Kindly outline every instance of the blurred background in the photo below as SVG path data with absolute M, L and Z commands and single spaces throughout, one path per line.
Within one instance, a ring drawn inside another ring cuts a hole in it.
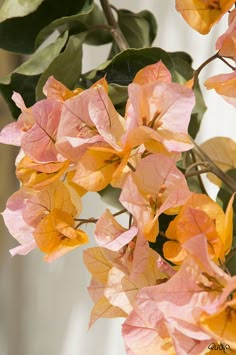
M 36 251 L 24 257 L 18 256 L 12 258 L 7 250 L 18 244 L 8 233 L 0 216 L 0 315 L 0 355 L 91 355 L 95 353 L 99 355 L 125 355 L 121 333 L 121 325 L 124 320 L 100 320 L 88 331 L 88 324 L 92 303 L 86 289 L 90 281 L 90 275 L 83 265 L 82 260 L 82 248 L 74 251 L 51 264 L 43 262 L 42 254 Z M 182 50 L 188 52 L 194 60 L 194 69 L 215 52 L 214 48 L 217 37 L 227 29 L 227 16 L 213 29 L 209 35 L 203 36 L 197 33 L 185 24 L 181 16 L 175 11 L 174 0 L 165 1 L 161 0 L 132 0 L 126 1 L 111 0 L 112 4 L 118 8 L 125 8 L 137 12 L 147 8 L 154 13 L 157 19 L 159 29 L 157 38 L 154 44 L 168 51 L 178 51 Z M 236 123 L 235 110 L 213 91 L 207 92 L 203 89 L 208 109 L 203 121 L 198 137 L 198 142 L 202 142 L 213 136 L 224 136 L 236 139 Z M 7 199 L 18 187 L 14 171 L 14 161 L 18 150 L 14 147 L 0 145 L 0 211 L 4 210 Z M 84 72 L 96 66 L 104 61 L 109 50 L 109 45 L 98 47 L 84 46 L 83 68 Z M 90 194 L 83 199 L 84 217 L 98 217 L 106 207 L 97 194 Z M 20 57 L 0 50 L 0 77 L 6 75 L 19 65 Z M 227 67 L 219 61 L 215 61 L 204 70 L 200 76 L 202 82 L 208 77 L 214 74 L 228 72 Z M 0 129 L 13 120 L 2 98 L 0 104 Z M 89 246 L 93 246 L 93 231 L 90 227 L 89 232 L 91 241 Z M 210 193 L 214 196 L 215 190 Z

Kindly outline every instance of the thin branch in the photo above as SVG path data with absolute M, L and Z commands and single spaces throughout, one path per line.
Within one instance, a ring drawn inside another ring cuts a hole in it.
M 127 210 L 125 209 L 123 209 L 113 214 L 114 218 L 115 217 L 122 214 L 127 212 Z
M 92 217 L 88 218 L 75 218 L 74 221 L 80 222 L 76 225 L 75 229 L 76 229 L 82 225 L 83 224 L 93 223 L 97 223 L 98 219 L 94 218 L 95 217 Z M 114 218 L 115 217 L 122 214 L 127 212 L 126 208 L 121 210 L 113 214 Z
M 229 63 L 227 62 L 225 58 L 219 55 L 218 54 L 218 58 L 222 61 L 234 71 L 235 69 L 236 71 L 236 67 L 234 67 Z
M 203 166 L 207 168 L 209 168 L 209 163 L 207 161 L 203 161 L 197 162 L 197 161 L 195 162 L 188 167 L 185 172 L 185 176 L 188 175 L 189 172 L 194 168 L 199 166 Z
M 210 171 L 211 172 L 218 177 L 221 181 L 225 183 L 232 192 L 236 192 L 236 181 L 220 169 L 210 158 L 196 143 L 194 140 L 192 140 L 193 144 L 194 144 L 196 153 L 200 156 L 200 158 L 209 163 L 209 167 Z
M 206 169 L 197 170 L 191 173 L 185 174 L 186 179 L 187 178 L 201 175 L 202 174 L 209 172 L 211 172 L 211 169 L 209 168 L 204 168 Z
M 198 77 L 202 69 L 208 64 L 214 60 L 219 57 L 218 52 L 217 52 L 205 61 L 194 71 L 193 82 L 193 89 L 196 85 L 198 80 Z
M 127 162 L 127 165 L 134 173 L 136 170 L 130 162 Z
M 204 194 L 208 195 L 208 193 L 203 182 L 201 175 L 197 175 L 198 181 L 199 181 L 199 185 L 202 191 L 203 193 L 204 191 Z M 196 163 L 197 161 L 195 154 L 193 150 L 191 150 L 190 153 L 193 162 Z
M 129 46 L 122 32 L 121 31 L 119 26 L 113 14 L 111 6 L 108 0 L 100 0 L 101 5 L 106 18 L 108 23 L 111 27 L 111 32 L 115 41 L 117 44 L 120 50 L 123 51 L 129 48 Z

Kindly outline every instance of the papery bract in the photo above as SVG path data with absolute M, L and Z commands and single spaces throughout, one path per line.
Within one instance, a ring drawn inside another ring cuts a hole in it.
M 95 235 L 95 239 L 98 245 L 114 251 L 120 250 L 123 246 L 128 244 L 136 235 L 139 230 L 134 226 L 129 229 L 128 230 L 120 225 L 115 219 L 111 213 L 107 208 L 105 213 L 101 216 L 96 224 Z
M 158 81 L 161 81 L 169 83 L 172 81 L 171 74 L 169 70 L 167 68 L 163 63 L 164 62 L 160 61 L 156 63 L 151 65 L 146 66 L 142 69 L 138 71 L 133 80 L 133 83 L 136 83 L 140 85 L 144 85 Z
M 228 57 L 235 60 L 236 62 L 236 9 L 235 9 L 229 13 L 229 27 L 227 31 L 222 35 L 219 37 L 216 43 L 216 49 L 219 50 L 219 53 L 221 56 Z
M 26 208 L 26 201 L 36 193 L 32 190 L 27 188 L 22 188 L 16 192 L 8 199 L 7 203 L 6 208 L 2 214 L 4 219 L 5 224 L 11 234 L 21 245 L 10 250 L 10 252 L 13 256 L 17 254 L 24 255 L 28 254 L 32 250 L 37 247 L 37 245 L 32 235 L 33 229 L 30 225 L 26 223 L 22 215 L 23 210 Z
M 134 83 L 129 85 L 128 89 L 129 97 L 126 109 L 126 115 L 128 134 L 127 142 L 132 146 L 134 144 L 138 145 L 152 139 L 163 144 L 168 151 L 184 151 L 190 149 L 192 145 L 188 135 L 188 125 L 195 100 L 194 95 L 192 90 L 182 85 L 175 83 L 169 83 L 158 80 L 145 85 L 141 85 Z M 136 134 L 136 128 L 140 132 Z
M 60 179 L 60 178 L 66 171 L 70 163 L 69 161 L 60 162 L 56 162 L 42 163 L 35 162 L 30 158 L 28 156 L 24 156 L 16 166 L 16 174 L 17 178 L 21 181 L 24 186 L 30 187 L 36 189 L 40 189 Z
M 110 137 L 114 141 L 109 132 L 110 119 L 109 112 L 106 111 L 106 106 L 104 101 L 106 96 L 109 102 L 110 102 L 103 85 L 107 84 L 102 82 L 103 86 L 98 84 L 84 91 L 78 95 L 66 101 L 63 106 L 61 118 L 57 136 L 57 147 L 61 152 L 65 156 L 73 161 L 78 161 L 89 146 L 99 142 L 104 142 L 104 138 L 99 133 L 99 129 L 104 129 L 107 133 L 108 141 Z M 102 120 L 96 128 L 97 116 Z M 102 115 L 96 108 L 98 106 L 103 109 Z
M 234 105 L 232 106 L 236 107 L 236 71 L 234 71 L 234 72 L 226 74 L 221 74 L 211 77 L 205 81 L 205 85 L 208 90 L 211 89 L 215 89 L 215 91 L 225 99 L 228 103 Z
M 79 94 L 79 93 L 83 91 L 84 90 L 79 88 L 72 91 L 67 88 L 67 87 L 57 80 L 52 76 L 50 76 L 45 84 L 43 88 L 43 92 L 48 99 L 52 99 L 56 101 L 63 102 L 68 99 Z
M 191 194 L 188 188 L 184 175 L 177 169 L 175 160 L 160 154 L 152 154 L 142 159 L 139 163 L 135 172 L 128 176 L 124 184 L 120 197 L 120 201 L 124 206 L 134 217 L 138 227 L 149 241 L 155 241 L 159 231 L 158 222 L 158 216 L 162 213 L 166 211 L 173 213 L 177 212 L 179 207 L 184 204 L 186 200 Z
M 22 139 L 22 147 L 26 154 L 36 161 L 43 162 L 56 161 L 57 159 L 58 152 L 55 146 L 56 141 L 57 129 L 59 124 L 62 106 L 63 105 L 59 102 L 50 99 L 40 101 L 32 107 L 32 112 L 35 119 L 35 123 L 30 130 L 25 133 Z
M 46 253 L 45 260 L 52 261 L 76 247 L 87 242 L 88 238 L 85 232 L 75 228 L 75 224 L 74 217 L 81 211 L 81 202 L 79 196 L 73 189 L 58 181 L 45 187 L 40 191 L 23 187 L 10 198 L 6 209 L 3 213 L 6 224 L 10 232 L 22 245 L 11 250 L 12 255 L 19 254 L 26 254 L 34 248 L 39 247 L 42 251 Z
M 173 241 L 169 241 L 164 244 L 164 254 L 167 259 L 177 264 L 182 262 L 186 256 L 181 247 L 182 244 L 192 237 L 202 233 L 206 236 L 208 243 L 208 251 L 212 258 L 216 261 L 220 259 L 224 262 L 224 256 L 230 249 L 232 241 L 232 215 L 226 216 L 223 211 L 217 203 L 207 196 L 202 194 L 193 194 L 186 202 L 177 216 L 169 225 L 166 231 L 166 236 Z M 229 205 L 228 214 L 230 214 L 230 210 L 232 207 L 232 199 Z
M 234 2 L 233 0 L 176 0 L 176 10 L 180 12 L 183 17 L 190 26 L 202 34 L 207 34 L 211 29 L 214 24 L 218 22 L 225 13 L 233 6 Z
M 45 259 L 46 261 L 50 262 L 79 246 L 88 242 L 88 238 L 85 232 L 81 230 L 74 229 L 74 220 L 72 216 L 68 213 L 57 209 L 54 209 L 42 219 L 37 226 L 33 233 L 36 242 L 41 251 L 46 254 Z
M 14 92 L 12 96 L 12 99 L 21 110 L 22 112 L 17 121 L 9 124 L 4 127 L 0 133 L 0 143 L 8 144 L 13 145 L 20 146 L 21 144 L 22 139 L 25 133 L 26 132 L 32 127 L 35 121 L 33 116 L 32 113 L 32 109 L 30 108 L 26 108 L 23 99 L 19 93 Z
M 212 262 L 208 259 L 206 241 L 202 234 L 193 238 L 187 242 L 186 248 L 188 256 L 177 272 L 168 280 L 164 283 L 156 286 L 145 287 L 139 292 L 135 300 L 135 306 L 125 322 L 123 328 L 123 334 L 127 347 L 132 350 L 135 354 L 148 354 L 157 349 L 164 354 L 164 345 L 168 343 L 169 347 L 174 346 L 176 353 L 187 354 L 191 351 L 191 354 L 200 354 L 213 340 L 212 336 L 202 328 L 200 323 L 201 315 L 205 307 L 212 304 L 219 296 L 227 285 L 232 279 Z

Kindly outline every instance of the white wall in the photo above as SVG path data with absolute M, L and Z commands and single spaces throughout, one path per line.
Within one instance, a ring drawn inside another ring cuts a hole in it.
M 0 355 L 124 355 L 125 353 L 121 337 L 120 320 L 100 320 L 87 332 L 87 327 L 92 303 L 86 290 L 90 277 L 82 262 L 82 249 L 78 249 L 50 265 L 43 262 L 41 253 L 35 252 L 26 257 L 10 257 L 7 250 L 9 246 L 15 245 L 13 240 L 5 236 L 5 228 L 1 224 L 1 235 L 3 240 L 1 254 L 1 292 L 0 299 L 1 303 L 0 314 Z M 123 1 L 115 0 L 111 2 L 118 8 L 123 7 L 137 12 L 144 9 L 149 9 L 156 15 L 159 29 L 155 45 L 169 51 L 183 50 L 189 52 L 194 59 L 195 68 L 214 53 L 214 44 L 217 36 L 225 31 L 226 21 L 224 21 L 212 31 L 210 35 L 202 36 L 189 28 L 184 22 L 180 15 L 175 12 L 174 1 L 154 0 L 141 1 L 137 0 Z M 217 135 L 229 136 L 236 139 L 236 123 L 235 110 L 214 93 L 214 92 L 207 93 L 208 112 L 205 117 L 199 137 L 199 141 L 203 141 L 207 138 Z M 2 166 L 1 173 L 6 178 L 2 178 L 0 189 L 1 193 L 1 207 L 3 208 L 5 199 L 9 196 L 15 187 L 7 181 L 13 180 L 13 160 L 10 150 L 0 146 L 0 154 Z M 86 47 L 84 58 L 84 71 L 97 65 L 105 58 L 107 46 L 99 48 Z M 105 207 L 100 200 L 97 195 L 92 194 L 85 197 L 84 204 L 84 216 L 99 216 L 101 210 Z M 201 80 L 218 72 L 226 72 L 227 68 L 219 62 L 208 66 L 201 75 Z M 6 154 L 11 154 L 10 158 L 6 160 Z M 91 240 L 94 238 L 90 229 Z M 8 185 L 9 191 L 4 188 Z

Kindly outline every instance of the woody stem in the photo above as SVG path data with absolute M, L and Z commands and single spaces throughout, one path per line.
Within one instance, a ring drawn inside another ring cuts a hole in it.
M 116 43 L 121 51 L 123 51 L 129 48 L 129 46 L 115 18 L 113 14 L 111 6 L 108 0 L 100 0 L 101 5 L 105 16 L 109 25 L 110 27 L 111 25 L 111 32 Z

